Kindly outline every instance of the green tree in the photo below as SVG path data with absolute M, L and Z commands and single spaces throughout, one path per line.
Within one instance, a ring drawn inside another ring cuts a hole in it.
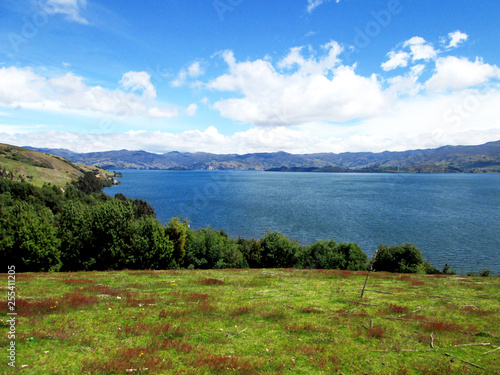
M 186 264 L 192 268 L 209 269 L 234 268 L 238 268 L 249 267 L 235 240 L 229 238 L 225 232 L 208 228 L 201 228 L 196 231 L 189 231 L 186 242 Z
M 350 270 L 366 270 L 368 261 L 368 257 L 357 244 L 353 243 L 338 243 L 337 251 L 342 255 L 344 261 L 343 265 L 341 269 Z
M 54 215 L 49 209 L 45 208 L 38 211 L 27 203 L 18 201 L 12 206 L 2 210 L 2 216 L 0 220 L 0 262 L 3 264 L 16 264 L 16 269 L 20 272 L 32 272 L 59 271 L 61 264 L 59 247 L 60 241 L 56 234 Z
M 372 267 L 377 271 L 385 271 L 399 273 L 415 273 L 425 265 L 422 253 L 414 244 L 407 244 L 394 245 L 390 246 L 382 244 L 378 247 L 378 251 L 376 259 Z
M 269 232 L 259 241 L 262 252 L 262 263 L 265 268 L 279 268 L 294 267 L 296 264 L 298 259 L 298 255 L 301 249 L 300 245 L 296 242 L 293 242 L 283 234 L 279 232 Z
M 262 249 L 260 245 L 260 242 L 254 239 L 253 238 L 249 240 L 239 237 L 236 242 L 239 247 L 240 251 L 244 257 L 250 268 L 263 268 L 262 257 Z
M 133 255 L 134 262 L 129 266 L 138 269 L 166 269 L 170 264 L 174 250 L 174 245 L 165 234 L 165 230 L 159 221 L 151 217 L 143 217 L 132 222 L 131 246 Z
M 92 207 L 84 203 L 80 200 L 69 200 L 62 207 L 58 217 L 59 226 L 58 227 L 59 232 L 58 235 L 61 240 L 61 256 L 63 264 L 62 271 L 74 271 L 91 269 L 96 262 L 97 254 L 92 254 L 91 252 L 93 245 L 92 218 Z
M 168 222 L 165 227 L 165 235 L 173 242 L 174 246 L 172 261 L 179 266 L 183 265 L 186 254 L 185 246 L 187 234 L 189 230 L 189 225 L 187 220 L 180 219 L 177 217 L 173 217 Z
M 131 222 L 134 217 L 134 213 L 131 202 L 121 202 L 115 199 L 98 203 L 92 209 L 92 213 L 91 230 L 93 234 L 90 249 L 91 257 L 96 259 L 93 269 L 101 270 L 112 269 L 122 269 L 135 262 L 131 248 Z
M 85 172 L 83 176 L 79 178 L 75 184 L 75 187 L 86 194 L 89 194 L 101 192 L 103 188 L 103 184 L 101 180 L 96 177 L 93 172 Z

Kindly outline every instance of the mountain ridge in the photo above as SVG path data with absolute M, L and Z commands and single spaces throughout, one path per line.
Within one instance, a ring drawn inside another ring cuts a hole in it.
M 119 150 L 84 153 L 77 153 L 69 150 L 26 147 L 30 149 L 63 157 L 74 162 L 90 165 L 95 165 L 105 169 L 150 169 L 183 170 L 262 170 L 285 171 L 338 172 L 394 172 L 417 173 L 500 173 L 500 140 L 479 145 L 469 146 L 444 146 L 433 149 L 422 149 L 402 151 L 328 153 L 293 154 L 281 151 L 241 154 L 216 154 L 204 152 L 185 152 L 173 151 L 157 154 L 141 150 Z

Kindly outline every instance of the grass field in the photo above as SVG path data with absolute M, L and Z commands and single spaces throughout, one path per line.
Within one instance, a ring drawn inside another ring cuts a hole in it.
M 280 269 L 252 270 L 168 271 L 132 271 L 16 274 L 16 310 L 18 317 L 15 334 L 16 368 L 9 367 L 6 354 L 9 348 L 6 296 L 2 303 L 1 342 L 2 355 L 0 373 L 45 374 L 438 374 L 500 374 L 500 331 L 500 277 L 427 276 L 374 273 L 370 275 L 364 297 L 359 298 L 367 272 Z M 7 296 L 7 274 L 1 288 Z

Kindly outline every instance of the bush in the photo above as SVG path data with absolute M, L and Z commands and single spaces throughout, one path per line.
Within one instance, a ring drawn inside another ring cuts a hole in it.
M 239 237 L 236 242 L 239 247 L 240 251 L 245 258 L 247 263 L 250 268 L 263 268 L 262 257 L 262 249 L 260 245 L 260 242 L 254 239 L 247 240 Z
M 235 268 L 246 268 L 248 265 L 235 240 L 228 237 L 225 232 L 212 229 L 208 227 L 206 228 L 201 228 L 197 231 L 189 230 L 186 242 L 186 256 L 185 263 L 190 266 L 192 265 L 196 268 L 206 269 Z
M 57 236 L 55 225 L 54 216 L 50 210 L 46 208 L 37 211 L 25 202 L 17 202 L 7 209 L 2 209 L 2 216 L 0 220 L 0 262 L 3 264 L 16 264 L 16 270 L 23 272 L 58 271 L 61 267 L 61 255 L 59 250 L 60 240 Z
M 296 242 L 293 242 L 283 234 L 279 232 L 271 232 L 269 231 L 259 242 L 261 250 L 263 267 L 270 268 L 281 268 L 294 267 L 297 263 L 299 253 L 301 249 L 300 245 Z
M 379 271 L 383 271 L 399 273 L 417 273 L 419 269 L 425 268 L 425 265 L 422 253 L 414 244 L 405 244 L 388 246 L 382 243 L 378 248 L 377 256 L 373 265 L 374 270 Z

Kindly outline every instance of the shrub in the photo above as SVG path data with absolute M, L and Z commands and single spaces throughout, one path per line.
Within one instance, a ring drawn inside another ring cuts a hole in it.
M 279 232 L 269 232 L 260 240 L 260 246 L 262 250 L 262 265 L 267 268 L 283 268 L 294 267 L 297 263 L 300 247 L 297 242 L 293 242 L 283 234 Z
M 425 268 L 425 263 L 421 252 L 414 244 L 405 244 L 389 246 L 382 244 L 378 247 L 378 252 L 373 267 L 376 271 L 384 271 L 400 273 L 416 273 L 423 265 Z
M 194 266 L 194 268 L 209 269 L 236 268 L 247 268 L 248 264 L 240 251 L 238 246 L 234 240 L 230 238 L 223 232 L 206 227 L 208 228 L 201 228 L 197 231 L 190 231 L 187 233 L 186 246 L 186 254 L 185 263 Z

